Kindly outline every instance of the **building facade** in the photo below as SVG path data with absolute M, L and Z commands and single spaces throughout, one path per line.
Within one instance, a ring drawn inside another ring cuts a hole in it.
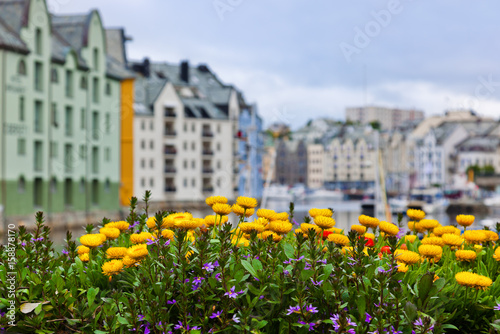
M 0 171 L 1 189 L 0 196 L 4 214 L 8 216 L 30 215 L 39 210 L 45 211 L 49 217 L 52 213 L 105 210 L 117 211 L 119 207 L 118 199 L 120 178 L 120 145 L 121 81 L 132 74 L 113 62 L 106 50 L 106 35 L 99 12 L 93 11 L 85 15 L 65 16 L 49 15 L 45 0 L 27 0 L 7 1 L 1 0 L 0 5 L 0 68 L 0 119 L 4 130 L 0 137 Z
M 306 184 L 308 177 L 307 173 L 308 171 L 307 146 L 302 140 L 298 141 L 294 141 L 279 139 L 276 149 L 276 159 L 275 168 L 276 182 L 283 185 Z
M 394 129 L 406 121 L 417 120 L 424 120 L 424 115 L 423 111 L 408 109 L 397 109 L 374 106 L 368 106 L 366 107 L 354 107 L 346 108 L 345 115 L 347 121 L 358 122 L 361 124 L 368 124 L 377 121 L 380 123 L 382 129 L 389 130 Z

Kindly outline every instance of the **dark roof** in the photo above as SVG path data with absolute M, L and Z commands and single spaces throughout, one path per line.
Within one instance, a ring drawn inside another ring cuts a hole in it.
M 26 25 L 27 19 L 27 14 L 29 10 L 29 2 L 22 0 L 0 0 L 0 48 L 2 48 L 25 54 L 29 53 L 29 50 L 23 40 L 21 39 L 20 34 L 21 28 Z
M 500 138 L 496 136 L 476 136 L 474 137 L 470 137 L 461 142 L 457 147 L 458 150 L 462 152 L 472 151 L 491 152 L 495 152 L 500 146 Z

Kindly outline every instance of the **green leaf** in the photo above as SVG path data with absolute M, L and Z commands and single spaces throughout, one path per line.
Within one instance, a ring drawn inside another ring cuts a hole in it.
M 417 308 L 413 303 L 409 302 L 407 302 L 404 308 L 407 315 L 410 321 L 411 322 L 412 322 L 417 318 L 418 312 Z
M 261 262 L 257 259 L 253 259 L 252 264 L 253 268 L 257 271 L 259 271 L 263 270 L 263 267 Z
M 246 270 L 255 277 L 258 278 L 258 277 L 257 273 L 252 265 L 246 260 L 242 260 L 241 263 Z
M 331 264 L 327 264 L 329 265 L 326 265 L 323 269 L 325 275 L 329 276 L 333 271 L 333 265 Z
M 283 247 L 286 255 L 289 259 L 294 257 L 294 248 L 291 243 L 285 243 Z
M 301 273 L 301 279 L 302 281 L 306 281 L 311 277 L 314 275 L 314 271 L 312 270 L 303 270 Z
M 128 325 L 129 323 L 127 319 L 123 317 L 118 315 L 117 318 L 118 322 L 125 325 Z
M 433 284 L 434 274 L 434 273 L 427 272 L 427 273 L 422 276 L 418 284 L 418 289 L 419 299 L 421 299 L 422 303 L 424 303 L 428 296 Z
M 360 315 L 360 322 L 363 318 L 365 313 L 366 307 L 366 300 L 364 296 L 359 296 L 356 302 L 358 307 L 358 311 Z
M 109 332 L 99 330 L 95 330 L 94 333 L 95 334 L 108 334 Z
M 95 298 L 99 291 L 99 288 L 89 288 L 87 292 L 87 296 L 89 308 L 93 303 Z

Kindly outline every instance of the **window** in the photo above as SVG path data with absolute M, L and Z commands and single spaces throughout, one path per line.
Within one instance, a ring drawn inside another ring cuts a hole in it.
M 150 130 L 154 130 L 154 121 L 151 121 L 150 124 Z
M 110 117 L 110 113 L 106 113 L 105 117 L 105 121 L 106 133 L 109 134 L 110 132 L 111 124 Z
M 196 146 L 194 141 L 193 143 L 192 141 L 191 147 L 194 152 Z
M 154 149 L 154 142 L 152 139 L 150 142 L 150 149 Z
M 99 203 L 99 181 L 97 180 L 93 180 L 92 183 L 92 187 L 91 191 L 92 197 L 91 195 L 92 203 L 92 204 L 97 206 Z
M 66 97 L 72 97 L 73 95 L 73 74 L 71 70 L 66 70 L 65 85 L 65 93 Z
M 86 146 L 83 144 L 81 144 L 79 148 L 79 155 L 82 160 L 85 160 L 86 158 Z
M 34 88 L 35 90 L 40 92 L 43 91 L 43 64 L 40 62 L 35 62 L 34 84 Z
M 154 180 L 155 179 L 151 178 L 149 183 L 150 187 L 154 187 Z
M 37 208 L 41 207 L 42 206 L 43 192 L 43 182 L 42 178 L 36 178 L 34 179 L 33 190 L 33 205 Z
M 80 88 L 83 90 L 87 90 L 88 86 L 88 84 L 87 77 L 84 75 L 82 75 L 80 82 Z
M 73 205 L 73 186 L 72 179 L 70 178 L 66 178 L 64 182 L 64 204 L 69 207 Z
M 52 68 L 51 71 L 51 82 L 54 83 L 58 83 L 58 72 L 56 68 Z
M 84 178 L 81 178 L 80 181 L 79 189 L 81 193 L 84 193 L 86 190 L 86 183 Z
M 24 193 L 26 188 L 25 180 L 23 176 L 21 176 L 18 181 L 18 192 L 20 193 Z
M 109 162 L 111 159 L 110 155 L 111 155 L 110 149 L 109 147 L 104 149 L 106 150 L 104 151 L 105 155 L 104 158 L 106 162 Z
M 42 44 L 43 46 L 42 39 L 42 33 L 40 28 L 36 28 L 35 33 L 35 52 L 36 54 L 41 55 L 42 53 Z
M 104 186 L 104 190 L 105 192 L 109 192 L 110 190 L 111 184 L 110 186 L 110 181 L 111 180 L 107 179 L 106 178 Z
M 145 168 L 145 159 L 141 159 L 141 168 Z
M 92 173 L 96 173 L 95 174 L 99 172 L 99 148 L 97 147 L 93 147 L 92 150 Z
M 52 193 L 56 193 L 57 191 L 57 179 L 54 177 L 52 177 L 50 183 L 50 192 Z
M 98 140 L 99 138 L 99 115 L 97 111 L 94 111 L 92 117 L 92 135 L 94 140 Z
M 92 99 L 93 103 L 99 103 L 99 79 L 97 78 L 93 78 L 93 83 L 92 90 L 93 88 L 92 95 Z
M 73 132 L 73 114 L 72 107 L 68 106 L 66 106 L 65 111 L 65 135 L 68 136 L 72 136 Z
M 24 60 L 22 59 L 21 59 L 18 64 L 18 68 L 17 71 L 19 75 L 26 75 L 26 65 Z
M 93 51 L 93 62 L 94 70 L 99 70 L 99 53 L 97 48 L 94 48 Z
M 221 128 L 219 123 L 217 126 L 217 133 L 220 133 L 221 132 Z
M 141 186 L 144 187 L 145 187 L 145 179 L 143 178 L 141 178 Z
M 58 156 L 58 147 L 57 142 L 54 141 L 50 143 L 50 150 L 49 154 L 51 158 L 57 158 Z
M 54 127 L 58 127 L 58 122 L 57 107 L 56 103 L 52 103 L 51 108 L 51 123 Z
M 73 163 L 72 159 L 73 153 L 73 149 L 71 144 L 65 144 L 64 151 L 64 156 L 65 172 L 67 173 L 72 172 Z
M 25 101 L 23 96 L 21 96 L 19 100 L 19 121 L 23 122 L 25 119 Z
M 192 169 L 195 169 L 196 164 L 195 160 L 192 160 L 191 165 Z
M 40 141 L 35 141 L 34 144 L 34 170 L 37 172 L 42 171 L 43 165 L 43 153 L 42 148 L 43 150 L 42 142 Z
M 111 95 L 111 85 L 108 81 L 106 84 L 105 90 L 105 94 L 109 96 Z
M 26 153 L 26 140 L 23 138 L 18 138 L 17 149 L 18 156 L 19 155 L 24 156 Z
M 193 178 L 191 183 L 192 187 L 195 187 L 196 183 L 196 179 Z
M 188 149 L 188 143 L 185 141 L 183 144 L 183 149 L 186 150 Z
M 43 113 L 42 115 L 43 110 L 42 108 L 43 106 L 41 101 L 35 101 L 34 120 L 34 132 L 38 133 L 42 133 L 43 131 Z
M 221 169 L 221 162 L 219 159 L 217 162 L 217 169 Z
M 191 127 L 192 132 L 195 132 L 195 124 L 193 123 Z
M 152 158 L 150 161 L 150 168 L 154 168 L 154 161 Z
M 184 159 L 183 164 L 184 169 L 187 169 L 188 167 L 188 162 L 189 161 L 185 160 Z
M 217 143 L 216 148 L 217 146 L 217 151 L 220 151 L 221 150 L 221 146 L 220 143 Z
M 183 183 L 184 187 L 187 187 L 188 186 L 188 182 L 187 178 L 184 178 Z
M 145 123 L 144 119 L 141 123 L 141 129 L 144 130 L 145 130 Z
M 141 149 L 145 149 L 146 143 L 145 145 L 145 140 L 141 140 Z
M 86 128 L 86 115 L 85 110 L 83 107 L 80 112 L 80 127 L 82 130 Z

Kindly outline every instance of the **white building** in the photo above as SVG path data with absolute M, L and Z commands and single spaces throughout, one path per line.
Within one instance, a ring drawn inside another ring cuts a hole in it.
M 241 94 L 231 86 L 223 85 L 205 65 L 190 68 L 188 62 L 183 62 L 180 66 L 162 63 L 151 64 L 146 60 L 142 63 L 134 64 L 134 69 L 137 73 L 134 136 L 135 161 L 134 172 L 134 195 L 141 198 L 146 190 L 152 190 L 153 201 L 199 201 L 211 195 L 220 195 L 234 200 L 237 187 L 237 143 L 235 139 L 238 129 L 238 120 L 241 98 Z
M 362 124 L 368 124 L 377 120 L 380 124 L 382 129 L 394 129 L 406 121 L 417 120 L 424 120 L 424 114 L 422 111 L 410 109 L 406 110 L 374 106 L 369 106 L 365 107 L 354 107 L 346 108 L 345 115 L 347 121 L 359 122 Z
M 308 161 L 307 166 L 307 184 L 308 188 L 312 189 L 316 189 L 321 188 L 324 186 L 325 173 L 324 169 L 325 165 L 325 157 L 324 146 L 321 144 L 307 144 L 307 157 Z

